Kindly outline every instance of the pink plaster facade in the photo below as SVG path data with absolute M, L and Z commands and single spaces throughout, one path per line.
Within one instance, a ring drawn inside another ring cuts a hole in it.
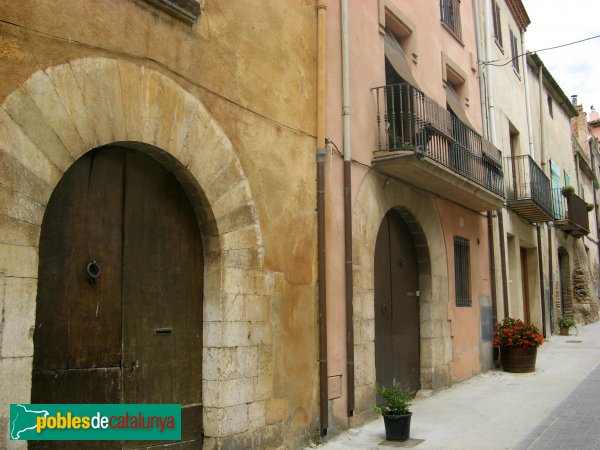
M 377 228 L 388 207 L 405 206 L 402 198 L 396 203 L 361 192 L 378 182 L 379 178 L 370 167 L 377 141 L 376 126 L 376 107 L 372 88 L 385 85 L 384 34 L 393 16 L 413 30 L 402 44 L 419 89 L 440 105 L 446 108 L 446 84 L 448 71 L 464 80 L 458 91 L 464 112 L 472 129 L 481 134 L 481 117 L 473 6 L 471 1 L 460 1 L 461 39 L 457 38 L 440 20 L 440 0 L 415 1 L 409 0 L 348 0 L 351 134 L 353 215 L 356 221 L 358 207 L 369 216 L 364 221 Z M 420 221 L 439 223 L 442 231 L 439 236 L 426 236 L 430 254 L 442 255 L 440 270 L 433 270 L 434 281 L 430 285 L 439 308 L 421 309 L 421 389 L 436 389 L 481 372 L 480 297 L 491 296 L 487 224 L 485 214 L 468 209 L 432 193 L 413 188 L 400 180 L 392 178 L 377 187 L 396 186 L 402 192 L 409 191 L 411 197 L 405 204 L 424 204 L 433 200 Z M 364 300 L 362 295 L 363 273 L 358 258 L 374 258 L 374 242 L 365 245 L 373 250 L 370 255 L 354 255 L 354 310 L 356 401 L 354 416 L 349 418 L 347 410 L 344 246 L 343 161 L 333 149 L 326 161 L 327 313 L 328 339 L 328 372 L 330 384 L 340 391 L 330 395 L 335 425 L 341 428 L 358 423 L 370 414 L 374 399 L 368 380 L 374 370 L 374 322 L 372 298 Z M 343 147 L 342 104 L 341 15 L 339 0 L 327 3 L 327 92 L 326 135 L 341 152 Z M 454 307 L 454 271 L 453 236 L 462 236 L 470 240 L 472 307 Z M 353 235 L 355 248 L 365 237 Z M 443 286 L 438 286 L 435 276 L 440 276 Z M 362 205 L 357 204 L 357 197 L 365 198 Z

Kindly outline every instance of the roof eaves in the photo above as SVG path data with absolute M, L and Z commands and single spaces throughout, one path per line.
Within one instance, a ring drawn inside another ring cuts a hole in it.
M 513 16 L 516 20 L 520 28 L 524 31 L 531 22 L 527 12 L 521 0 L 505 0 Z

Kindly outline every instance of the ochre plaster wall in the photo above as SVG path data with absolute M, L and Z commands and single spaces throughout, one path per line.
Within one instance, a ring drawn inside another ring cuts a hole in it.
M 198 206 L 198 214 L 221 220 L 214 237 L 207 236 L 207 290 L 214 302 L 205 308 L 205 397 L 215 401 L 205 409 L 206 447 L 225 444 L 247 448 L 270 448 L 286 443 L 293 447 L 307 441 L 315 428 L 318 404 L 317 355 L 315 184 L 316 38 L 316 2 L 308 1 L 250 3 L 205 1 L 199 21 L 191 27 L 138 0 L 96 2 L 68 0 L 62 2 L 0 2 L 0 97 L 2 126 L 0 148 L 3 163 L 0 180 L 0 270 L 3 282 L 2 374 L 1 403 L 28 402 L 32 347 L 28 329 L 34 322 L 38 237 L 45 204 L 60 176 L 78 156 L 96 146 L 117 141 L 135 141 L 158 158 L 163 154 L 173 156 L 182 174 L 205 173 L 211 181 L 193 176 L 188 182 L 210 198 L 211 187 L 219 187 L 215 197 Z M 72 74 L 80 66 L 83 79 L 90 79 L 89 90 L 76 78 L 52 79 L 53 74 Z M 183 151 L 186 134 L 196 133 L 199 147 Z M 203 127 L 219 130 L 208 142 L 201 132 Z M 6 430 L 7 408 L 1 410 L 2 435 Z M 59 102 L 82 96 L 82 102 L 63 106 Z M 203 111 L 188 122 L 195 105 Z M 25 345 L 14 345 L 20 336 L 28 337 Z M 137 79 L 142 97 L 135 101 Z M 128 135 L 139 124 L 139 132 Z

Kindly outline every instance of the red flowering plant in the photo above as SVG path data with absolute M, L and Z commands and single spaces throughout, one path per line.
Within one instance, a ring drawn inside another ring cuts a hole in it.
M 494 330 L 494 348 L 509 347 L 524 348 L 537 347 L 543 344 L 543 336 L 537 327 L 533 325 L 525 323 L 519 319 L 515 319 L 508 317 L 501 322 L 496 322 Z

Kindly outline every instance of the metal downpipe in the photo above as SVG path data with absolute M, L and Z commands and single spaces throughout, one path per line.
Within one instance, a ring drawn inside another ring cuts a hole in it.
M 324 166 L 327 150 L 319 146 L 325 145 L 326 65 L 326 0 L 318 0 L 317 5 L 317 137 L 317 219 L 318 239 L 317 243 L 318 249 L 318 288 L 319 328 L 319 383 L 320 415 L 319 428 L 321 437 L 326 435 L 328 426 L 328 397 L 327 356 L 326 277 L 325 219 Z
M 320 396 L 320 432 L 321 436 L 327 435 L 328 421 L 328 401 L 327 368 L 327 343 L 326 288 L 326 266 L 325 229 L 324 168 L 325 159 L 327 152 L 325 148 L 319 148 L 317 151 L 317 217 L 318 239 L 318 285 L 319 307 L 319 374 Z
M 553 313 L 554 309 L 554 303 L 553 299 L 554 293 L 553 265 L 552 242 L 552 229 L 548 223 L 548 242 L 549 268 L 549 276 L 550 298 L 550 328 L 551 334 L 553 333 L 554 315 Z
M 352 230 L 351 162 L 350 103 L 349 62 L 349 48 L 348 33 L 349 29 L 348 18 L 348 0 L 341 0 L 341 15 L 342 65 L 342 95 L 344 169 L 343 186 L 344 196 L 344 231 L 345 263 L 345 302 L 346 324 L 346 354 L 347 374 L 346 378 L 347 396 L 347 413 L 350 418 L 355 408 L 354 373 L 354 346 L 353 323 L 353 275 Z
M 546 312 L 545 297 L 544 282 L 543 278 L 544 274 L 543 267 L 542 246 L 541 235 L 541 229 L 539 223 L 536 226 L 537 235 L 538 253 L 539 274 L 540 282 L 539 280 L 540 288 L 541 307 L 542 317 L 542 326 L 543 336 L 546 337 Z
M 509 317 L 509 305 L 507 284 L 506 261 L 506 252 L 504 238 L 505 235 L 504 232 L 503 209 L 502 208 L 498 210 L 498 222 L 500 241 L 501 263 L 501 270 L 503 289 L 503 303 L 504 317 Z
M 493 224 L 493 212 L 489 211 L 487 214 L 488 232 L 489 249 L 490 257 L 490 264 L 491 286 L 492 306 L 493 322 L 497 321 L 496 286 L 496 275 L 495 254 L 494 247 Z

